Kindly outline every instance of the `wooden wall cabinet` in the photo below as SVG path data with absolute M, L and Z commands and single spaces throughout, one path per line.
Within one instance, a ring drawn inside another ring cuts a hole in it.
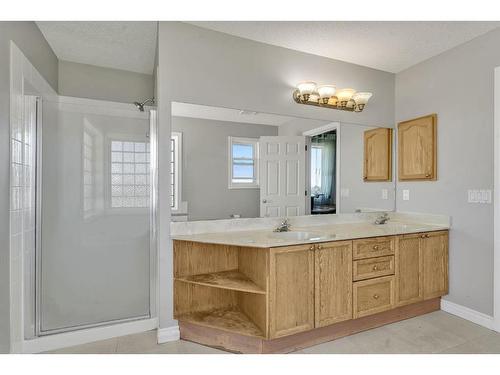
M 308 330 L 314 328 L 314 245 L 299 245 L 286 247 L 272 248 L 270 255 L 270 332 L 269 337 L 275 338 Z
M 316 245 L 315 255 L 315 327 L 321 327 L 342 321 L 352 319 L 352 241 L 342 241 Z
M 430 115 L 398 123 L 398 178 L 400 181 L 437 180 L 437 114 Z
M 378 181 L 392 181 L 392 129 L 386 128 L 375 128 L 377 129 L 369 130 L 364 132 L 364 173 L 363 178 L 365 182 Z

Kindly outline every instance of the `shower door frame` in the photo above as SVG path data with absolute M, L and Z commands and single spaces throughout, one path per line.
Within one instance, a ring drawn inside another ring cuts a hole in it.
M 41 331 L 41 256 L 42 250 L 41 246 L 42 228 L 42 163 L 43 147 L 42 149 L 43 128 L 42 124 L 43 120 L 42 113 L 43 103 L 41 97 L 38 101 L 38 117 L 36 125 L 36 186 L 35 193 L 36 211 L 35 267 L 35 293 L 32 297 L 35 301 L 34 325 L 35 329 L 34 336 L 29 337 L 25 335 L 24 340 L 94 328 L 144 320 L 158 317 L 157 306 L 158 278 L 158 235 L 157 220 L 158 198 L 158 133 L 157 110 L 150 107 L 146 107 L 149 114 L 149 124 L 148 131 L 150 147 L 150 163 L 149 167 L 150 177 L 150 201 L 149 214 L 150 226 L 149 231 L 150 236 L 149 261 L 150 265 L 149 272 L 150 276 L 149 289 L 149 314 L 129 318 L 110 320 L 96 323 L 86 324 L 45 331 Z M 75 104 L 85 105 L 90 102 L 102 104 L 107 103 L 121 106 L 125 104 L 98 100 L 58 96 L 58 104 L 69 102 Z

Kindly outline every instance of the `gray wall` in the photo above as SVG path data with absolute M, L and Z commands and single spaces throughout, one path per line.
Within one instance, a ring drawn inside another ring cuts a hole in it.
M 9 118 L 10 88 L 10 40 L 13 40 L 39 72 L 56 91 L 58 87 L 58 62 L 57 58 L 34 22 L 0 22 L 0 353 L 8 352 L 10 344 L 9 290 L 9 186 L 10 170 L 9 166 L 10 152 L 10 122 Z
M 474 188 L 493 189 L 494 124 L 493 120 L 494 68 L 500 65 L 500 33 L 498 29 L 493 31 L 397 74 L 396 79 L 396 120 L 401 121 L 436 112 L 438 119 L 438 180 L 434 182 L 397 182 L 397 208 L 401 211 L 423 212 L 452 215 L 452 229 L 450 235 L 450 293 L 446 299 L 489 315 L 493 315 L 493 240 L 494 228 L 493 217 L 494 209 L 492 204 L 467 204 L 467 190 Z M 402 189 L 410 189 L 410 201 L 402 201 Z
M 159 69 L 158 76 L 159 116 L 159 170 L 159 208 L 160 294 L 159 308 L 160 316 L 160 328 L 175 325 L 172 319 L 172 253 L 169 231 L 170 218 L 168 165 L 169 161 L 169 135 L 171 131 L 171 102 L 175 101 L 243 109 L 330 121 L 355 122 L 366 125 L 391 126 L 394 122 L 394 74 L 244 39 L 178 22 L 159 22 Z M 291 97 L 293 88 L 298 82 L 306 79 L 324 83 L 336 83 L 339 87 L 346 86 L 372 91 L 374 95 L 367 110 L 360 114 L 332 110 L 296 104 Z
M 188 220 L 229 219 L 231 214 L 239 214 L 243 217 L 260 217 L 259 189 L 228 189 L 228 136 L 256 138 L 263 136 L 278 136 L 278 127 L 272 126 L 240 123 L 181 117 L 172 117 L 172 130 L 183 133 L 182 200 L 188 202 Z
M 90 65 L 64 61 L 59 61 L 59 95 L 112 101 L 119 102 L 131 103 L 135 101 L 141 101 L 154 96 L 154 84 L 153 75 L 144 74 Z

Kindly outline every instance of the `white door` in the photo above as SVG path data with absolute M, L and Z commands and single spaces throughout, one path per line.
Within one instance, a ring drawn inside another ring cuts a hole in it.
M 306 165 L 305 160 L 305 136 L 264 136 L 259 139 L 260 161 L 260 217 L 285 217 L 303 215 L 305 214 L 306 193 L 305 180 Z

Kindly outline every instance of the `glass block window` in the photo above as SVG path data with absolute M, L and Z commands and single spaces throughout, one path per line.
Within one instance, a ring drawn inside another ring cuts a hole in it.
M 229 169 L 228 173 L 229 179 L 229 188 L 258 187 L 258 139 L 234 137 L 229 137 Z
M 149 203 L 149 143 L 145 142 L 124 141 L 112 140 L 111 145 L 111 208 L 135 208 L 148 207 Z

